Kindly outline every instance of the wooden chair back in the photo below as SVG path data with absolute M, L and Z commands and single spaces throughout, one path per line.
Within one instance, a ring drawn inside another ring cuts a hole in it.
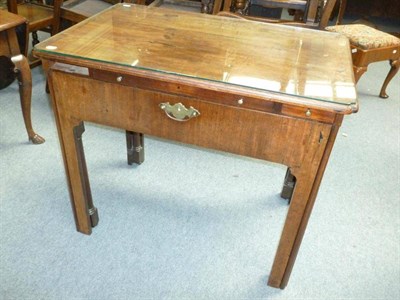
M 54 15 L 54 11 L 53 6 L 51 6 L 44 4 L 40 1 L 29 1 L 7 0 L 7 8 L 9 12 L 16 14 L 25 18 L 27 22 L 27 33 L 24 39 L 23 46 L 20 42 L 21 51 L 29 60 L 30 66 L 33 67 L 41 63 L 40 61 L 32 57 L 28 52 L 28 48 L 29 34 L 32 34 L 32 44 L 33 46 L 39 42 L 37 35 L 37 31 L 42 31 L 47 32 L 51 34 L 55 34 L 54 28 L 55 20 Z M 62 0 L 54 0 L 54 7 L 61 6 Z
M 303 22 L 293 21 L 294 20 L 271 19 L 258 17 L 246 16 L 225 11 L 218 13 L 218 15 L 223 16 L 233 17 L 251 20 L 262 22 L 271 23 L 276 23 L 290 25 L 295 26 L 312 28 L 319 29 L 323 30 L 327 25 L 331 16 L 336 3 L 338 1 L 340 4 L 342 0 L 312 0 L 308 0 L 307 9 L 306 7 L 305 16 Z
M 305 23 L 308 25 L 317 27 L 319 29 L 323 30 L 328 24 L 337 1 L 341 4 L 342 0 L 308 0 L 308 5 L 306 13 Z
M 80 22 L 104 10 L 117 3 L 125 2 L 126 3 L 145 4 L 145 0 L 67 0 L 62 3 L 62 5 L 56 6 L 54 8 L 55 27 L 55 31 L 58 32 L 64 29 L 62 25 L 63 21 L 67 21 L 71 24 L 75 24 Z
M 45 4 L 41 1 L 25 1 L 11 0 L 7 0 L 7 8 L 9 12 L 19 15 L 25 18 L 28 22 L 29 32 L 41 30 L 48 32 L 52 31 L 52 27 L 54 23 L 54 11 L 53 7 L 61 6 L 63 0 L 54 0 L 52 6 Z
M 221 9 L 223 0 L 202 0 L 204 1 L 198 0 L 156 0 L 149 4 L 150 7 L 169 7 L 173 9 L 191 11 L 212 14 L 217 14 Z

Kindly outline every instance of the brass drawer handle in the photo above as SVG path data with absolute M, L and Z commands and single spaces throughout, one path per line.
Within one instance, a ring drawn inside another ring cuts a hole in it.
M 159 105 L 161 109 L 165 111 L 166 115 L 170 118 L 177 121 L 187 121 L 192 118 L 200 115 L 199 111 L 192 107 L 191 105 L 189 109 L 188 109 L 181 103 L 177 103 L 171 106 L 169 102 L 165 102 L 167 103 L 160 103 Z

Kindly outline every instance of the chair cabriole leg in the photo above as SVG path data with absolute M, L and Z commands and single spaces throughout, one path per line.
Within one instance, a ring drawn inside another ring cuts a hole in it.
M 362 75 L 367 71 L 367 66 L 353 66 L 354 75 L 355 79 L 355 83 L 357 84 Z
M 45 139 L 36 133 L 35 132 L 32 127 L 31 116 L 31 105 L 32 85 L 32 81 L 30 68 L 27 59 L 22 55 L 18 55 L 11 58 L 12 62 L 14 63 L 18 81 L 21 105 L 25 126 L 28 134 L 29 140 L 31 140 L 33 144 L 40 144 L 45 142 Z
M 390 70 L 383 84 L 380 92 L 379 97 L 383 98 L 387 98 L 390 97 L 386 94 L 386 90 L 387 86 L 391 80 L 396 74 L 398 72 L 400 65 L 400 59 L 395 59 L 397 60 L 390 60 L 391 69 Z

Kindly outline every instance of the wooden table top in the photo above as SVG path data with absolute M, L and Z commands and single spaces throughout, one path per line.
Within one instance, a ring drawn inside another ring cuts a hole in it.
M 272 92 L 279 95 L 317 100 L 325 105 L 330 104 L 343 113 L 350 113 L 357 110 L 357 99 L 349 43 L 346 37 L 333 33 L 273 24 L 269 24 L 224 17 L 127 4 L 119 4 L 62 32 L 39 44 L 35 48 L 36 55 L 43 58 L 72 58 L 88 62 L 114 64 L 136 70 L 143 70 L 205 81 L 207 85 L 220 84 L 230 84 L 246 89 L 268 94 Z

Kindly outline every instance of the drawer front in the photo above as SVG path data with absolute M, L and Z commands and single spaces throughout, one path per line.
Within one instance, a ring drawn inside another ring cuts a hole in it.
M 200 94 L 203 101 L 235 107 L 250 109 L 264 112 L 279 113 L 288 116 L 293 116 L 297 118 L 302 118 L 308 120 L 314 120 L 332 124 L 336 115 L 332 111 L 322 110 L 311 107 L 289 105 L 282 102 L 283 94 L 272 94 L 268 97 L 279 97 L 281 100 L 275 99 L 266 100 L 265 97 L 261 98 L 252 97 L 246 94 L 236 94 L 231 91 L 227 92 L 219 90 L 213 90 L 202 87 L 190 85 L 184 82 L 174 83 L 157 80 L 151 80 L 144 78 L 138 76 L 112 72 L 103 70 L 92 69 L 88 70 L 91 78 L 105 82 L 114 83 L 125 86 L 157 91 L 172 94 L 185 95 L 189 97 L 198 97 Z

